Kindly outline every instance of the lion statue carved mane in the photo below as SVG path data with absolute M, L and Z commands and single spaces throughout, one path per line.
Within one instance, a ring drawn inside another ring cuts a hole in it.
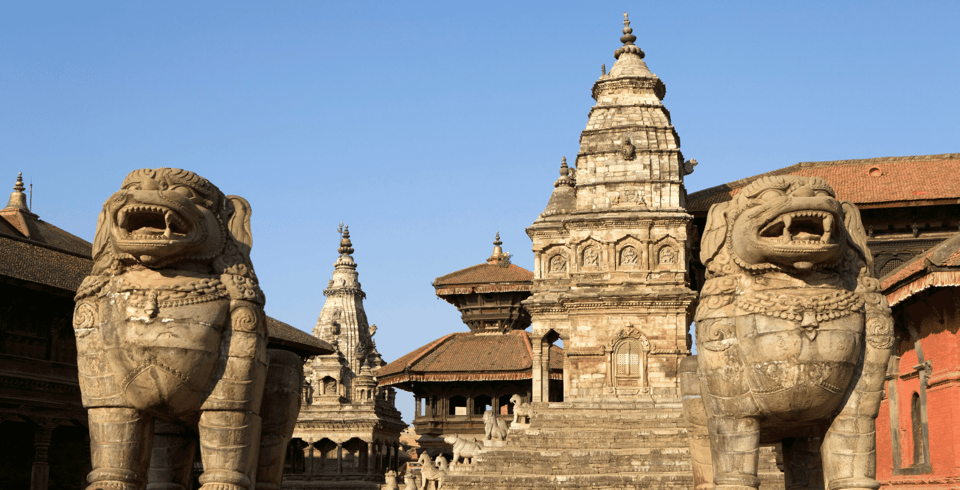
M 252 244 L 249 202 L 237 196 L 226 196 L 205 178 L 186 170 L 161 168 L 134 170 L 124 180 L 121 188 L 106 201 L 98 219 L 93 249 L 94 267 L 77 292 L 74 319 L 82 400 L 88 411 L 93 461 L 88 490 L 135 490 L 150 485 L 188 488 L 198 440 L 204 469 L 200 479 L 203 489 L 234 490 L 252 488 L 279 489 L 285 452 L 299 408 L 303 364 L 293 352 L 268 350 L 264 300 L 249 255 Z
M 876 488 L 874 422 L 879 410 L 883 381 L 893 341 L 893 321 L 877 280 L 871 276 L 872 260 L 858 210 L 851 202 L 837 200 L 833 190 L 822 177 L 768 176 L 748 184 L 730 201 L 714 205 L 707 216 L 700 256 L 707 273 L 696 315 L 696 339 L 698 355 L 687 359 L 679 366 L 685 414 L 694 427 L 691 443 L 698 488 L 757 488 L 757 443 L 783 439 L 787 469 L 792 458 L 802 458 L 809 439 L 822 438 L 823 478 L 831 490 Z M 787 470 L 787 487 L 810 477 Z M 707 440 L 712 451 L 703 449 Z

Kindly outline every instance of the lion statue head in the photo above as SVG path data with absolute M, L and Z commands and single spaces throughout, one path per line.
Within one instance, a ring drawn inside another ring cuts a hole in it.
M 137 268 L 170 269 L 204 275 L 219 276 L 233 297 L 263 304 L 264 299 L 249 257 L 252 240 L 250 225 L 251 208 L 246 200 L 238 196 L 226 196 L 208 180 L 191 171 L 169 168 L 135 170 L 127 175 L 118 191 L 107 199 L 99 216 L 93 247 L 94 268 L 78 291 L 77 300 L 95 293 L 112 277 Z
M 702 294 L 705 299 L 717 295 L 725 295 L 752 285 L 760 278 L 798 285 L 830 282 L 845 289 L 878 292 L 878 282 L 871 277 L 872 257 L 867 247 L 867 238 L 858 210 L 851 202 L 838 200 L 831 186 L 823 178 L 786 175 L 760 178 L 745 187 L 730 201 L 713 205 L 708 215 L 702 239 L 700 257 L 706 269 L 706 281 Z

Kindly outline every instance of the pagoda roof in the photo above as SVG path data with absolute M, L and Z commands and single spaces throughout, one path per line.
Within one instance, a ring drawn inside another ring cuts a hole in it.
M 462 269 L 436 278 L 433 283 L 437 295 L 456 294 L 468 294 L 474 292 L 482 293 L 489 292 L 532 291 L 533 272 L 513 264 L 508 265 L 483 263 Z
M 319 339 L 290 325 L 267 315 L 267 324 L 269 339 L 268 344 L 268 348 L 278 348 L 288 350 L 302 356 L 324 355 L 333 353 L 335 350 L 330 344 Z
M 501 333 L 483 333 L 461 332 L 449 334 L 417 349 L 380 368 L 377 374 L 379 386 L 399 385 L 412 382 L 491 381 L 532 379 L 532 347 L 529 334 L 521 329 Z M 557 346 L 550 346 L 550 379 L 562 379 L 563 350 Z
M 16 206 L 12 198 L 11 204 L 0 210 L 0 275 L 62 290 L 66 293 L 74 293 L 93 267 L 91 243 L 42 220 L 23 205 Z M 23 194 L 15 190 L 14 197 L 18 197 Z
M 943 287 L 960 286 L 960 233 L 906 262 L 880 279 L 882 291 L 886 296 L 891 307 L 920 292 L 933 287 Z
M 844 160 L 817 162 L 803 162 L 776 170 L 702 190 L 689 195 L 687 209 L 693 215 L 705 215 L 712 205 L 731 200 L 745 186 L 762 177 L 781 175 L 798 175 L 824 178 L 833 188 L 839 199 L 848 200 L 863 208 L 910 205 L 960 203 L 960 153 L 948 154 Z

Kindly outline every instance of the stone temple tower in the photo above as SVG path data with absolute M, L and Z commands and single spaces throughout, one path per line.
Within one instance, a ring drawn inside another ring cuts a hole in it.
M 547 207 L 527 230 L 535 256 L 532 295 L 523 302 L 532 318 L 533 411 L 529 427 L 508 431 L 505 447 L 487 447 L 472 466 L 462 465 L 448 475 L 443 487 L 458 490 L 513 490 L 519 488 L 582 490 L 687 489 L 694 488 L 687 434 L 677 380 L 678 362 L 689 354 L 688 330 L 696 300 L 687 271 L 691 252 L 692 216 L 685 211 L 684 176 L 692 171 L 695 162 L 685 160 L 668 111 L 661 103 L 666 91 L 663 82 L 648 69 L 625 15 L 621 47 L 614 52 L 616 63 L 593 84 L 592 94 L 596 101 L 583 134 L 575 170 L 564 160 Z M 548 348 L 559 339 L 563 341 L 563 402 L 551 402 Z M 760 460 L 764 481 L 776 484 L 779 473 L 769 452 Z
M 681 358 L 689 354 L 688 328 L 696 295 L 690 288 L 687 272 L 692 218 L 684 209 L 686 196 L 683 177 L 693 171 L 694 160 L 685 161 L 668 111 L 661 102 L 666 92 L 664 83 L 649 70 L 625 14 L 622 45 L 614 54 L 616 61 L 609 72 L 603 74 L 591 89 L 596 105 L 591 109 L 574 170 L 567 165 L 565 157 L 547 207 L 526 231 L 532 240 L 535 259 L 533 296 L 524 303 L 533 318 L 533 337 L 541 340 L 538 346 L 542 352 L 559 337 L 565 348 L 564 387 L 566 401 L 588 401 L 677 396 L 676 368 Z M 534 401 L 549 400 L 545 369 L 534 375 Z
M 287 460 L 289 470 L 284 476 L 284 488 L 329 488 L 380 489 L 386 470 L 398 470 L 400 457 L 399 448 L 399 434 L 406 426 L 395 406 L 395 389 L 388 387 L 377 387 L 377 372 L 385 363 L 378 352 L 373 338 L 377 326 L 369 324 L 363 306 L 365 295 L 358 280 L 357 265 L 352 256 L 354 251 L 347 227 L 340 226 L 341 239 L 332 277 L 323 293 L 326 298 L 313 334 L 335 347 L 335 353 L 316 357 L 306 362 L 304 369 L 306 383 L 301 408 Z

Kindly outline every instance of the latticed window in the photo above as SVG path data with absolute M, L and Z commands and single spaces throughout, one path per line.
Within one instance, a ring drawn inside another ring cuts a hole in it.
M 904 260 L 897 258 L 892 258 L 885 263 L 880 271 L 879 276 L 883 276 L 891 272 L 897 268 L 905 262 Z
M 629 341 L 621 344 L 618 348 L 616 354 L 616 370 L 617 376 L 640 376 L 640 349 L 636 342 Z

